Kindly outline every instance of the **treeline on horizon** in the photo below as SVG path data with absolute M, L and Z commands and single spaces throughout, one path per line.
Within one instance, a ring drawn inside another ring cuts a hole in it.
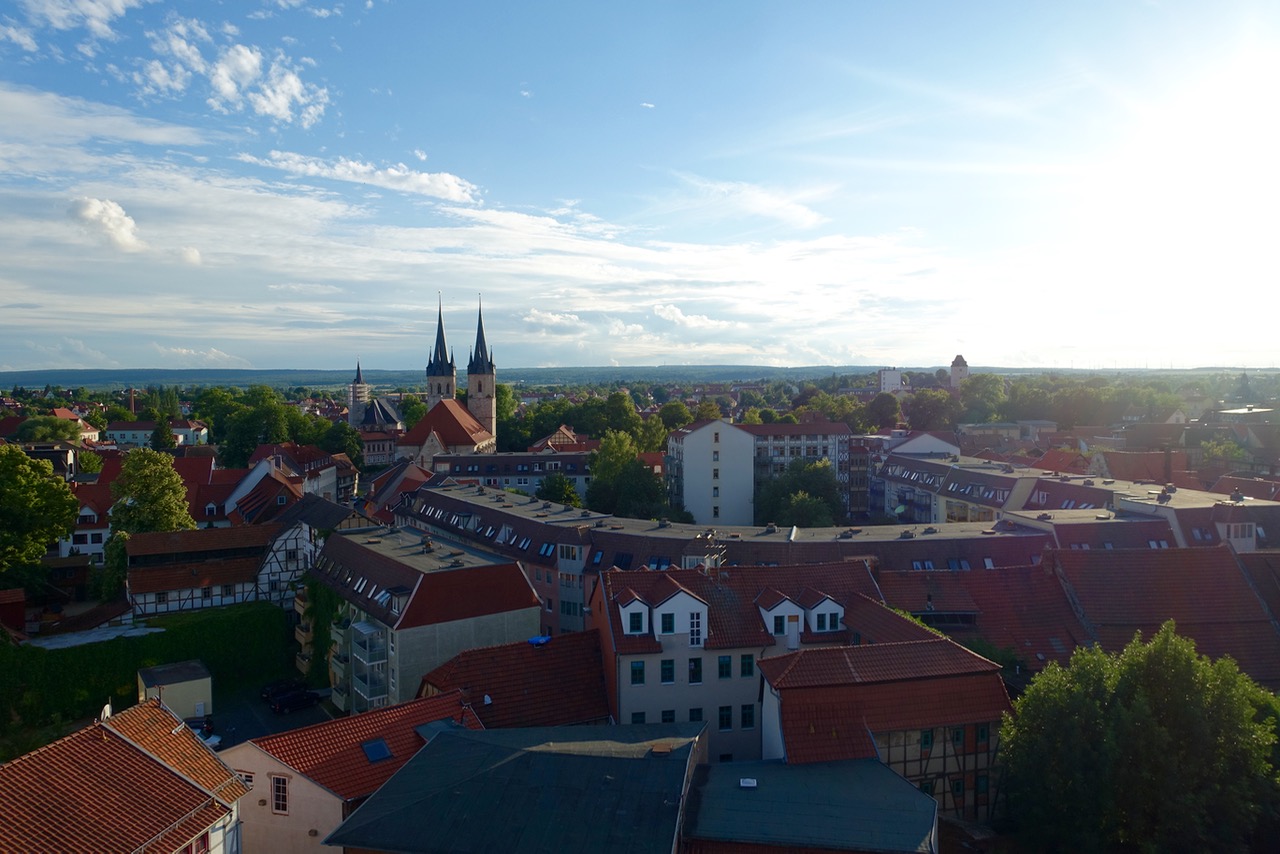
M 275 388 L 337 388 L 351 383 L 355 370 L 163 368 L 139 368 L 135 369 L 51 369 L 20 371 L 0 371 L 0 388 L 56 386 L 66 388 L 84 387 L 95 390 L 162 385 L 251 387 L 259 384 Z M 647 366 L 500 368 L 500 381 L 513 385 L 542 386 L 599 386 L 631 382 L 683 384 L 700 383 L 757 382 L 779 380 L 797 382 L 814 381 L 835 376 L 874 376 L 881 366 L 816 366 L 780 367 L 743 365 L 665 365 Z M 1063 375 L 1076 377 L 1099 376 L 1115 378 L 1128 376 L 1186 378 L 1227 372 L 1238 373 L 1246 369 L 1226 366 L 1185 369 L 1138 369 L 1104 370 L 970 366 L 971 373 L 991 373 L 1007 376 Z M 393 370 L 363 369 L 364 380 L 382 390 L 418 390 L 424 383 L 424 370 Z M 933 374 L 947 366 L 901 368 L 904 374 Z M 1279 372 L 1271 368 L 1263 370 L 1249 369 L 1248 373 L 1259 376 Z

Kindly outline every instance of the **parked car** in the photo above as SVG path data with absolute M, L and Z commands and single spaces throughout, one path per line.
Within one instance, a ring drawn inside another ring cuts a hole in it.
M 285 678 L 268 684 L 262 690 L 260 695 L 263 700 L 270 704 L 283 695 L 306 690 L 306 683 L 301 678 Z
M 320 702 L 320 695 L 313 691 L 303 690 L 284 694 L 274 699 L 271 706 L 274 713 L 283 714 L 314 706 Z

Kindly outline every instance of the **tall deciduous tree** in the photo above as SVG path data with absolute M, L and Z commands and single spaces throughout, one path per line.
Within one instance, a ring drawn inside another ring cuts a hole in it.
M 113 532 L 123 531 L 131 534 L 182 530 L 196 528 L 188 507 L 186 486 L 175 468 L 171 456 L 145 448 L 140 448 L 131 451 L 126 455 L 119 474 L 111 485 L 113 503 L 111 518 Z
M 0 445 L 0 575 L 16 567 L 38 562 L 51 542 L 68 535 L 73 530 L 79 505 L 66 482 L 55 474 L 49 461 L 31 459 L 16 445 Z
M 1196 653 L 1193 641 L 1177 635 L 1170 621 L 1146 644 L 1136 637 L 1119 655 L 1081 646 L 1065 668 L 1052 664 L 1035 678 L 1002 728 L 1001 752 L 1009 774 L 1010 811 L 1032 851 L 1234 851 L 1246 848 L 1260 815 L 1273 814 L 1280 797 L 1273 750 L 1276 739 L 1276 699 L 1241 673 L 1229 658 L 1212 661 Z
M 545 501 L 550 501 L 572 507 L 581 507 L 581 498 L 576 489 L 572 480 L 562 473 L 557 471 L 547 475 L 543 479 L 535 493 L 536 497 Z

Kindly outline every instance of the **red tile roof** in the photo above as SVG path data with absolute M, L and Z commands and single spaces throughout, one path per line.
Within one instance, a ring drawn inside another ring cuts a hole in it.
M 758 661 L 759 671 L 780 696 L 781 725 L 787 762 L 800 763 L 872 757 L 876 755 L 870 734 L 986 722 L 995 724 L 1011 707 L 997 666 L 944 638 L 923 641 L 842 648 L 811 649 Z
M 252 740 L 256 747 L 345 800 L 355 800 L 369 796 L 406 763 L 426 742 L 414 729 L 433 721 L 451 720 L 471 729 L 483 729 L 483 725 L 463 702 L 460 691 L 448 693 L 396 705 Z M 391 756 L 372 763 L 361 745 L 379 738 L 384 739 Z
M 441 691 L 461 689 L 467 692 L 475 712 L 487 728 L 553 726 L 590 723 L 606 719 L 610 712 L 604 684 L 599 632 L 592 630 L 558 635 L 541 645 L 523 642 L 465 651 L 423 677 L 423 685 Z
M 250 583 L 256 580 L 262 562 L 261 558 L 250 558 L 228 559 L 138 567 L 130 567 L 128 573 L 127 588 L 132 595 L 209 587 L 218 587 L 225 584 L 237 584 Z
M 166 711 L 159 717 L 153 709 L 125 715 L 121 722 L 94 723 L 67 737 L 0 766 L 0 800 L 4 805 L 4 821 L 0 822 L 0 850 L 17 852 L 94 851 L 177 850 L 230 813 L 228 805 L 246 792 L 242 783 L 203 746 L 191 730 Z M 199 787 L 199 780 L 220 785 L 220 798 Z M 149 731 L 162 716 L 163 732 Z M 177 771 L 162 763 L 165 756 L 175 762 Z
M 1271 689 L 1280 686 L 1280 634 L 1245 572 L 1228 546 L 1208 548 L 1058 551 L 1046 553 L 1045 561 L 1052 564 L 1083 612 L 1085 626 L 1107 650 L 1117 651 L 1139 633 L 1148 638 L 1167 620 L 1174 619 L 1178 633 L 1194 639 L 1200 652 L 1213 658 L 1229 654 L 1249 676 Z
M 425 573 L 395 628 L 402 629 L 455 621 L 488 615 L 541 607 L 541 602 L 518 562 L 488 566 L 468 567 Z
M 475 446 L 493 438 L 463 404 L 454 399 L 445 399 L 436 404 L 411 430 L 398 440 L 398 445 L 419 448 L 426 442 L 432 433 L 436 433 L 445 447 Z
M 130 557 L 149 555 L 178 555 L 198 552 L 203 553 L 252 548 L 266 548 L 278 531 L 277 526 L 265 525 L 263 526 L 196 529 L 172 532 L 140 533 L 129 536 L 127 548 Z
M 175 730 L 180 719 L 157 699 L 152 699 L 115 714 L 106 720 L 106 725 L 158 758 L 171 768 L 180 772 L 223 801 L 230 803 L 247 793 L 248 789 L 236 774 L 212 752 L 208 749 L 189 727 Z

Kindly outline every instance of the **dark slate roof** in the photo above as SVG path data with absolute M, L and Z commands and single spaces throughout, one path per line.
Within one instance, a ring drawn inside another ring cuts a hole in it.
M 453 374 L 455 365 L 447 347 L 443 322 L 442 303 L 438 308 L 438 319 L 435 345 L 427 366 L 426 373 L 427 377 L 439 376 L 446 374 Z
M 876 759 L 791 765 L 778 760 L 713 765 L 700 769 L 691 793 L 685 828 L 685 838 L 739 844 L 779 846 L 791 850 L 822 849 L 888 852 L 932 852 L 938 802 Z M 756 782 L 750 789 L 740 785 L 745 777 Z
M 695 741 L 703 730 L 703 725 L 669 725 L 516 729 L 479 732 L 447 731 L 437 734 L 391 779 L 323 841 L 326 845 L 399 852 L 499 851 L 520 854 L 524 852 L 670 852 L 678 845 L 682 797 L 694 767 Z
M 385 398 L 376 398 L 368 402 L 361 420 L 361 427 L 365 429 L 396 425 L 401 422 L 401 417 L 391 402 Z
M 467 371 L 468 375 L 481 374 L 495 374 L 495 367 L 491 353 L 486 342 L 483 324 L 482 308 L 478 308 L 478 316 L 476 341 L 469 361 Z
M 351 508 L 340 505 L 313 494 L 306 494 L 297 502 L 289 507 L 276 518 L 281 531 L 300 521 L 317 530 L 333 530 L 350 517 L 357 514 Z

